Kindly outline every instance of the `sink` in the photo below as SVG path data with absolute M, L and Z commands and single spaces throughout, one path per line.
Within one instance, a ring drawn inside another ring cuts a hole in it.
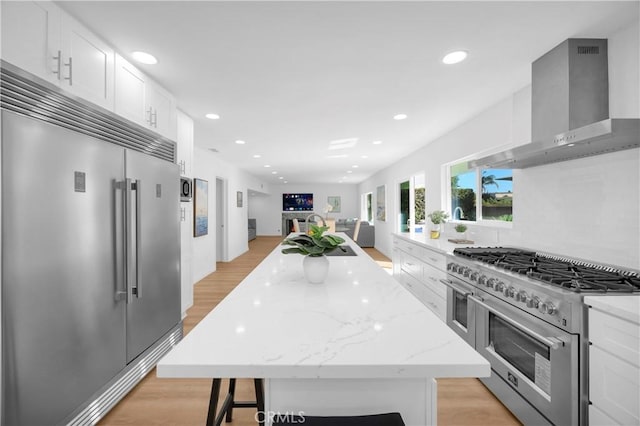
M 342 245 L 330 252 L 324 254 L 327 256 L 357 256 L 357 254 L 350 246 L 346 245 Z

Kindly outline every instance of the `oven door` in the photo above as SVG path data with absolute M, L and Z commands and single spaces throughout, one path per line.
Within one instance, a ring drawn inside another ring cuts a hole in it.
M 474 287 L 448 274 L 448 279 L 440 281 L 447 287 L 446 312 L 446 324 L 466 341 L 471 346 L 475 348 L 475 327 L 475 311 L 474 304 L 468 297 L 473 294 Z
M 476 350 L 491 362 L 492 374 L 496 374 L 501 378 L 552 423 L 558 425 L 574 425 L 579 423 L 579 361 L 578 356 L 579 338 L 543 321 L 484 292 L 477 295 L 467 297 L 473 301 L 476 311 Z

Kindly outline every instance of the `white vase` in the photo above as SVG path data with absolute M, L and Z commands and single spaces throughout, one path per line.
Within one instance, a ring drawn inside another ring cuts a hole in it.
M 324 282 L 328 274 L 329 268 L 329 261 L 326 256 L 322 255 L 323 256 L 305 256 L 303 260 L 303 267 L 304 275 L 307 281 L 311 283 L 318 284 Z

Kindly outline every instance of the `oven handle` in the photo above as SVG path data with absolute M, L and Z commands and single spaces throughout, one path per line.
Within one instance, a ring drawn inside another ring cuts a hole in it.
M 507 316 L 499 312 L 492 308 L 481 300 L 471 295 L 467 297 L 473 301 L 473 302 L 491 312 L 495 315 L 515 326 L 519 328 L 528 334 L 534 337 L 542 342 L 551 348 L 555 350 L 564 345 L 563 341 L 555 337 L 545 337 L 525 326 L 511 319 Z
M 472 292 L 465 290 L 454 285 L 452 281 L 450 280 L 440 279 L 440 282 L 447 286 L 455 291 L 464 295 L 464 297 L 467 297 L 473 294 Z

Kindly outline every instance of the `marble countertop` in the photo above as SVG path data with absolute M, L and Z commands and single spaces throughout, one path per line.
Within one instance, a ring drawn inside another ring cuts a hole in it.
M 627 320 L 640 325 L 640 295 L 608 295 L 606 296 L 586 296 L 584 299 L 585 303 L 601 311 Z
M 459 244 L 448 241 L 448 239 L 452 237 L 442 236 L 437 239 L 431 239 L 428 232 L 417 233 L 413 232 L 407 233 L 395 233 L 394 235 L 405 240 L 417 243 L 427 248 L 432 249 L 447 254 L 453 254 L 453 249 L 461 247 L 467 247 L 482 246 L 482 244 L 466 244 L 468 243 Z
M 302 264 L 303 257 L 298 255 L 282 255 L 279 246 L 180 342 L 157 364 L 158 377 L 208 378 L 217 377 L 306 378 L 415 378 L 438 377 L 487 377 L 490 373 L 490 364 L 367 255 L 363 250 L 345 236 L 358 256 L 329 257 L 330 273 L 324 284 L 308 284 L 303 277 Z

